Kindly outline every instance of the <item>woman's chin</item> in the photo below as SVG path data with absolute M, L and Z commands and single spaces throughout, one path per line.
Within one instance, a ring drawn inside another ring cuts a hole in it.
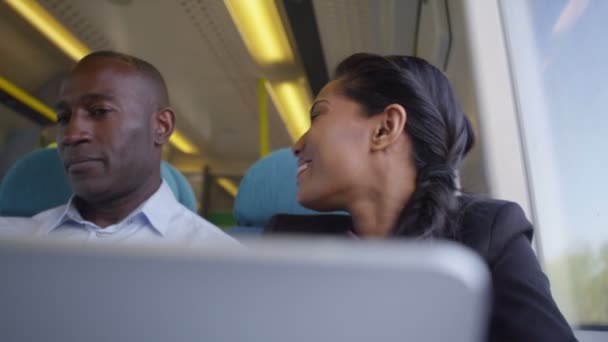
M 308 193 L 301 188 L 297 195 L 297 200 L 300 205 L 306 208 L 317 211 L 321 212 L 332 211 L 337 210 L 334 205 L 332 205 L 326 201 L 320 196 L 316 194 L 312 194 Z
M 297 200 L 299 204 L 306 208 L 314 210 L 320 210 L 318 209 L 319 203 L 319 198 L 313 194 L 308 193 L 305 189 L 300 188 L 300 189 L 297 194 Z
M 297 200 L 299 204 L 305 207 L 308 207 L 310 200 L 306 195 L 305 191 L 300 188 L 298 192 L 297 193 Z

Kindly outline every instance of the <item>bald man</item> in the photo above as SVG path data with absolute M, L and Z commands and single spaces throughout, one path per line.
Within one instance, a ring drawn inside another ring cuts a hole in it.
M 36 233 L 40 236 L 45 236 L 76 240 L 135 241 L 163 239 L 167 240 L 195 242 L 235 242 L 225 233 L 178 203 L 167 184 L 162 180 L 160 172 L 161 149 L 168 141 L 175 127 L 175 113 L 169 105 L 167 89 L 162 76 L 154 66 L 136 57 L 109 51 L 91 53 L 79 61 L 64 81 L 60 93 L 60 100 L 56 106 L 58 123 L 57 140 L 59 154 L 74 194 L 67 204 L 38 214 L 32 218 L 40 223 Z

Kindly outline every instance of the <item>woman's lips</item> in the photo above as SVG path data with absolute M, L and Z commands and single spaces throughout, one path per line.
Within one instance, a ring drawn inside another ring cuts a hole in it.
M 312 162 L 308 161 L 299 164 L 297 170 L 297 178 L 299 178 L 302 173 L 308 169 L 311 163 Z

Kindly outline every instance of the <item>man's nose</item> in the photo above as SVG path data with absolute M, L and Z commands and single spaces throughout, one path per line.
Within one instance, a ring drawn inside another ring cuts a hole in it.
M 85 118 L 77 113 L 71 115 L 67 123 L 60 127 L 58 131 L 58 144 L 65 146 L 71 146 L 80 144 L 86 142 L 90 141 L 90 126 Z

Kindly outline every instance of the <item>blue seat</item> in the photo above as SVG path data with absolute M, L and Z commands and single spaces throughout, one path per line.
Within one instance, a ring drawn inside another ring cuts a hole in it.
M 273 216 L 277 214 L 308 215 L 316 215 L 322 213 L 302 207 L 297 201 L 297 186 L 296 182 L 297 168 L 297 160 L 289 147 L 278 150 L 259 160 L 248 169 L 240 184 L 238 193 L 235 200 L 234 215 L 238 225 L 226 231 L 232 235 L 243 234 L 260 234 Z
M 6 174 L 0 185 L 0 216 L 12 216 L 29 217 L 48 209 L 67 203 L 72 193 L 64 172 L 62 163 L 55 148 L 46 148 L 32 151 L 15 163 Z M 163 178 L 171 188 L 178 201 L 191 210 L 196 212 L 196 200 L 191 187 L 183 175 L 171 165 L 163 161 L 161 167 L 161 173 Z

